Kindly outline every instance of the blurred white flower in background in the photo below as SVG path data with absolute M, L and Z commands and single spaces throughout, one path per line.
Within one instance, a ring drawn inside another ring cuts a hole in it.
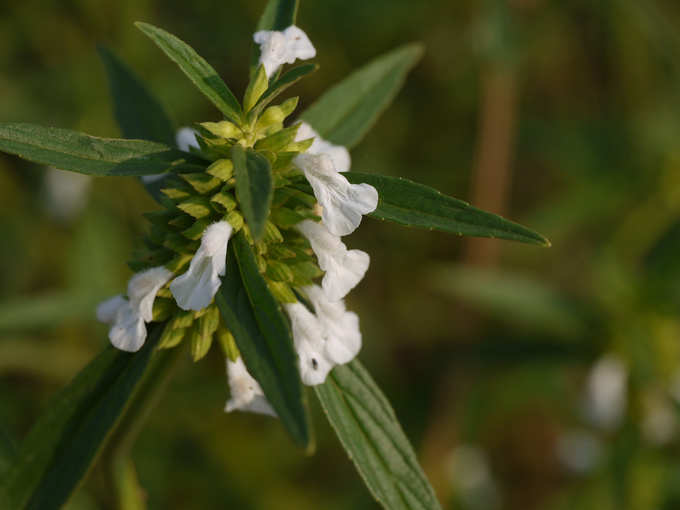
M 63 171 L 52 167 L 47 167 L 43 182 L 46 199 L 45 203 L 48 214 L 54 219 L 60 221 L 69 222 L 76 218 L 80 212 L 84 209 L 87 204 L 92 181 L 92 177 L 74 172 Z
M 628 371 L 623 361 L 614 355 L 608 354 L 599 359 L 592 368 L 588 377 L 585 410 L 588 420 L 594 425 L 600 428 L 610 430 L 620 425 L 627 405 L 627 389 Z
M 457 501 L 461 508 L 469 509 L 492 510 L 501 507 L 500 493 L 492 474 L 486 454 L 480 447 L 470 444 L 461 444 L 450 453 L 446 461 L 451 484 Z
M 660 392 L 653 391 L 646 393 L 643 397 L 643 405 L 644 413 L 641 426 L 643 438 L 651 444 L 659 446 L 669 443 L 675 437 L 677 430 L 676 416 L 677 412 L 673 407 L 673 403 L 667 396 Z

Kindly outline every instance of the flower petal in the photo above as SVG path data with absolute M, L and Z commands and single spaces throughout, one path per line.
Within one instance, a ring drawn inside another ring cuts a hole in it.
M 307 36 L 302 30 L 293 25 L 288 27 L 283 31 L 259 31 L 254 34 L 253 39 L 260 47 L 260 64 L 264 65 L 268 79 L 285 63 L 292 64 L 298 59 L 305 60 L 316 56 L 316 50 Z
M 306 219 L 295 227 L 310 241 L 311 246 L 317 257 L 321 269 L 326 272 L 322 282 L 323 288 L 330 300 L 336 301 L 341 299 L 362 280 L 370 264 L 370 258 L 368 254 L 360 250 L 353 250 L 349 251 L 339 237 L 331 234 L 323 223 L 319 223 Z
M 137 313 L 130 303 L 126 302 L 118 310 L 113 324 L 109 332 L 109 338 L 113 346 L 121 350 L 128 352 L 137 352 L 143 345 L 145 341 L 147 332 L 144 321 Z
M 286 304 L 286 309 L 291 321 L 295 347 L 298 356 L 300 374 L 303 384 L 312 385 L 322 384 L 333 367 L 332 362 L 325 357 L 324 349 L 323 331 L 317 318 L 301 303 Z
M 177 131 L 176 136 L 176 143 L 178 147 L 181 151 L 190 152 L 190 148 L 201 149 L 197 139 L 196 132 L 192 128 L 188 127 L 182 127 Z
M 185 310 L 192 310 L 199 311 L 210 305 L 221 284 L 220 276 L 224 276 L 226 269 L 226 256 L 228 241 L 233 230 L 230 224 L 225 221 L 220 221 L 207 227 L 202 237 L 201 244 L 190 263 L 189 269 L 171 283 L 170 289 L 179 307 Z
M 314 142 L 305 153 L 310 154 L 327 154 L 332 160 L 336 171 L 341 172 L 349 171 L 351 164 L 351 157 L 349 152 L 346 147 L 332 144 L 328 141 L 323 139 L 309 124 L 303 121 L 298 129 L 295 141 L 301 141 L 314 138 Z
M 128 296 L 130 304 L 137 314 L 146 322 L 151 322 L 153 318 L 153 305 L 157 292 L 171 279 L 174 274 L 162 265 L 136 274 L 131 278 L 128 284 Z
M 323 154 L 319 155 L 301 154 L 295 158 L 296 165 L 303 170 L 307 179 L 312 187 L 316 198 L 323 209 L 322 215 L 324 223 L 330 232 L 339 236 L 347 235 L 353 232 L 361 222 L 362 216 L 375 210 L 378 203 L 378 194 L 375 188 L 367 184 L 350 184 L 348 180 L 336 171 L 330 156 Z
M 226 413 L 236 410 L 247 411 L 273 416 L 277 415 L 266 398 L 259 384 L 248 372 L 241 358 L 233 362 L 227 358 L 227 371 L 231 397 L 227 402 L 225 408 Z
M 97 306 L 96 313 L 97 320 L 103 323 L 109 324 L 113 322 L 120 307 L 126 304 L 128 302 L 120 293 L 102 302 Z

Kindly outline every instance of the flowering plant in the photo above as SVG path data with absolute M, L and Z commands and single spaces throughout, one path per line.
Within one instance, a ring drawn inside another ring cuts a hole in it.
M 57 508 L 67 499 L 103 447 L 112 448 L 118 481 L 131 474 L 127 451 L 147 403 L 151 401 L 184 346 L 198 362 L 216 343 L 225 359 L 230 392 L 225 411 L 250 411 L 277 417 L 297 444 L 309 450 L 313 445 L 305 386 L 312 387 L 340 440 L 374 497 L 387 508 L 440 508 L 388 401 L 356 358 L 362 344 L 358 315 L 346 309 L 343 299 L 361 281 L 369 267 L 369 254 L 347 247 L 341 238 L 355 231 L 365 215 L 410 226 L 545 245 L 548 241 L 533 231 L 406 179 L 352 172 L 349 149 L 359 141 L 395 95 L 422 52 L 420 45 L 408 45 L 376 59 L 330 90 L 294 121 L 289 120 L 296 110 L 298 97 L 278 101 L 283 92 L 317 68 L 309 62 L 283 71 L 285 65 L 317 56 L 313 44 L 295 23 L 298 1 L 270 0 L 253 37 L 254 51 L 248 86 L 240 103 L 215 70 L 186 43 L 161 29 L 142 22 L 136 26 L 170 57 L 224 117 L 175 132 L 163 109 L 125 65 L 108 50 L 102 50 L 114 97 L 114 106 L 124 139 L 100 138 L 62 129 L 22 124 L 0 124 L 0 149 L 28 160 L 94 176 L 139 176 L 161 208 L 147 215 L 151 227 L 129 264 L 135 272 L 125 292 L 98 305 L 97 318 L 108 324 L 111 346 L 77 376 L 26 438 L 16 462 L 0 484 L 0 497 L 14 508 Z

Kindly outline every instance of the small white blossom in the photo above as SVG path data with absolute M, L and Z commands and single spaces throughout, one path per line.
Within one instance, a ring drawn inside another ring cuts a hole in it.
M 186 127 L 182 127 L 177 131 L 176 136 L 176 141 L 177 147 L 181 150 L 186 152 L 190 152 L 190 148 L 200 149 L 200 147 L 196 136 L 196 132 L 192 128 Z
M 295 142 L 314 138 L 314 142 L 306 152 L 309 154 L 327 154 L 332 160 L 336 170 L 339 172 L 344 172 L 349 171 L 351 164 L 351 157 L 349 152 L 345 146 L 335 145 L 324 139 L 306 122 L 302 122 L 297 132 Z
M 302 170 L 313 189 L 315 196 L 323 210 L 322 215 L 324 224 L 333 235 L 342 236 L 352 233 L 359 225 L 363 215 L 374 211 L 378 204 L 378 192 L 373 186 L 364 183 L 360 184 L 352 184 L 341 174 L 337 172 L 330 157 L 326 155 L 301 154 L 296 157 L 294 163 Z
M 61 221 L 70 221 L 77 217 L 87 204 L 92 181 L 92 177 L 74 172 L 59 170 L 52 167 L 48 167 L 44 177 L 44 187 L 46 195 L 46 208 L 51 217 Z
M 311 286 L 304 289 L 315 308 L 316 313 L 312 313 L 302 303 L 287 304 L 286 309 L 291 321 L 295 347 L 299 360 L 300 375 L 304 384 L 309 385 L 322 384 L 330 371 L 335 365 L 347 363 L 357 355 L 361 347 L 362 341 L 357 314 L 346 311 L 343 301 L 329 301 L 323 290 L 317 286 Z
M 192 310 L 199 311 L 209 306 L 220 286 L 221 282 L 220 277 L 224 276 L 226 268 L 226 255 L 228 242 L 233 230 L 230 224 L 225 221 L 220 221 L 207 227 L 202 237 L 200 246 L 191 260 L 189 268 L 185 273 L 175 279 L 170 285 L 170 289 L 179 307 L 185 310 Z
M 153 321 L 153 303 L 157 293 L 172 277 L 174 273 L 163 267 L 157 267 L 135 274 L 128 283 L 128 300 L 119 295 L 115 296 L 101 303 L 97 309 L 97 318 L 102 322 L 111 324 L 109 339 L 116 348 L 129 352 L 136 352 L 143 346 L 147 333 L 145 323 Z
M 292 64 L 298 59 L 304 60 L 312 58 L 316 56 L 316 51 L 314 47 L 305 32 L 296 26 L 292 25 L 282 31 L 259 31 L 254 34 L 253 38 L 255 42 L 260 45 L 260 64 L 264 65 L 268 79 L 284 64 Z
M 259 384 L 250 374 L 247 370 L 240 356 L 234 363 L 227 358 L 227 372 L 231 398 L 227 402 L 225 408 L 226 413 L 236 410 L 247 411 L 273 416 L 277 415 L 266 398 Z
M 310 241 L 311 246 L 317 257 L 320 267 L 325 273 L 322 282 L 323 289 L 331 301 L 337 301 L 345 297 L 363 278 L 370 264 L 370 258 L 368 254 L 360 250 L 349 250 L 339 237 L 330 233 L 324 224 L 309 220 L 305 220 L 295 227 Z
M 604 429 L 614 429 L 620 424 L 627 405 L 627 384 L 628 372 L 622 360 L 614 355 L 606 355 L 595 363 L 588 377 L 588 389 L 586 405 L 586 411 L 589 418 L 594 424 Z

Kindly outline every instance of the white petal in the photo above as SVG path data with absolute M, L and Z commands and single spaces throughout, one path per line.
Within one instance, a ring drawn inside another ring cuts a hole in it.
M 323 223 L 317 223 L 310 220 L 306 220 L 297 225 L 297 229 L 309 240 L 312 248 L 316 255 L 321 269 L 326 272 L 323 279 L 322 286 L 329 299 L 336 301 L 345 297 L 349 291 L 355 287 L 363 278 L 370 264 L 370 256 L 364 252 L 359 250 L 349 251 L 339 237 L 330 233 Z
M 44 178 L 44 185 L 46 193 L 46 199 L 45 203 L 48 213 L 57 220 L 62 220 L 66 221 L 74 219 L 84 208 L 87 204 L 92 180 L 91 176 L 56 169 L 48 166 Z
M 129 302 L 127 302 L 120 307 L 117 313 L 113 324 L 109 332 L 109 338 L 114 347 L 127 352 L 136 352 L 142 347 L 145 341 L 147 332 L 144 321 L 136 312 Z
M 333 366 L 332 362 L 325 357 L 323 331 L 317 318 L 303 305 L 299 303 L 285 305 L 291 321 L 295 347 L 299 360 L 299 366 L 302 382 L 307 385 L 315 385 L 323 383 Z
M 131 278 L 128 284 L 128 296 L 130 304 L 137 314 L 146 322 L 151 322 L 153 318 L 153 305 L 157 292 L 172 278 L 173 273 L 165 267 L 159 266 L 136 274 Z
M 313 58 L 316 56 L 316 50 L 305 32 L 295 25 L 287 27 L 283 32 L 286 38 L 286 43 L 288 50 L 287 58 L 288 57 L 287 63 L 291 64 L 295 62 L 296 59 L 305 60 Z
M 312 187 L 316 198 L 323 209 L 322 215 L 325 224 L 330 232 L 339 236 L 348 235 L 356 229 L 361 221 L 362 215 L 370 213 L 376 209 L 378 202 L 378 194 L 375 188 L 367 184 L 350 184 L 348 180 L 336 171 L 330 157 L 324 154 L 320 155 L 302 154 L 295 158 L 296 165 L 303 170 L 307 179 Z
M 319 286 L 309 286 L 304 289 L 315 308 L 316 316 L 323 330 L 324 346 L 324 356 L 335 364 L 343 364 L 352 360 L 360 351 L 362 344 L 362 337 L 359 327 L 359 318 L 355 313 L 347 311 L 343 301 L 337 301 L 329 300 L 327 294 Z
M 302 122 L 297 132 L 295 141 L 301 141 L 314 138 L 314 142 L 306 152 L 308 154 L 327 154 L 332 160 L 336 171 L 341 172 L 345 172 L 349 170 L 351 166 L 351 157 L 349 151 L 343 146 L 335 145 L 322 138 L 309 124 Z
M 588 389 L 586 405 L 586 409 L 589 419 L 596 425 L 604 429 L 612 429 L 617 427 L 621 421 L 627 405 L 627 389 L 628 371 L 623 360 L 614 355 L 608 354 L 599 359 L 594 365 L 588 377 Z
M 187 127 L 182 127 L 177 131 L 176 136 L 176 143 L 179 149 L 186 152 L 190 152 L 191 147 L 198 149 L 200 149 L 199 143 L 198 143 L 195 131 L 191 128 Z
M 295 26 L 291 26 L 283 31 L 259 31 L 254 34 L 254 40 L 260 47 L 260 64 L 264 65 L 266 73 L 269 78 L 278 70 L 280 66 L 286 63 L 292 64 L 297 59 L 307 59 L 312 58 L 316 55 L 316 51 L 307 36 L 302 30 Z
M 228 241 L 233 230 L 230 224 L 224 220 L 208 226 L 202 236 L 201 244 L 190 263 L 189 269 L 171 283 L 170 289 L 179 307 L 185 310 L 192 310 L 199 311 L 210 305 L 221 284 L 220 276 L 224 276 L 226 268 L 226 256 Z
M 277 415 L 267 400 L 259 384 L 248 372 L 241 358 L 234 362 L 230 361 L 227 357 L 227 371 L 231 397 L 224 408 L 227 413 L 235 410 L 248 411 L 273 416 Z
M 97 306 L 96 313 L 97 320 L 103 323 L 109 324 L 113 322 L 120 307 L 127 303 L 127 301 L 120 293 L 102 302 Z

